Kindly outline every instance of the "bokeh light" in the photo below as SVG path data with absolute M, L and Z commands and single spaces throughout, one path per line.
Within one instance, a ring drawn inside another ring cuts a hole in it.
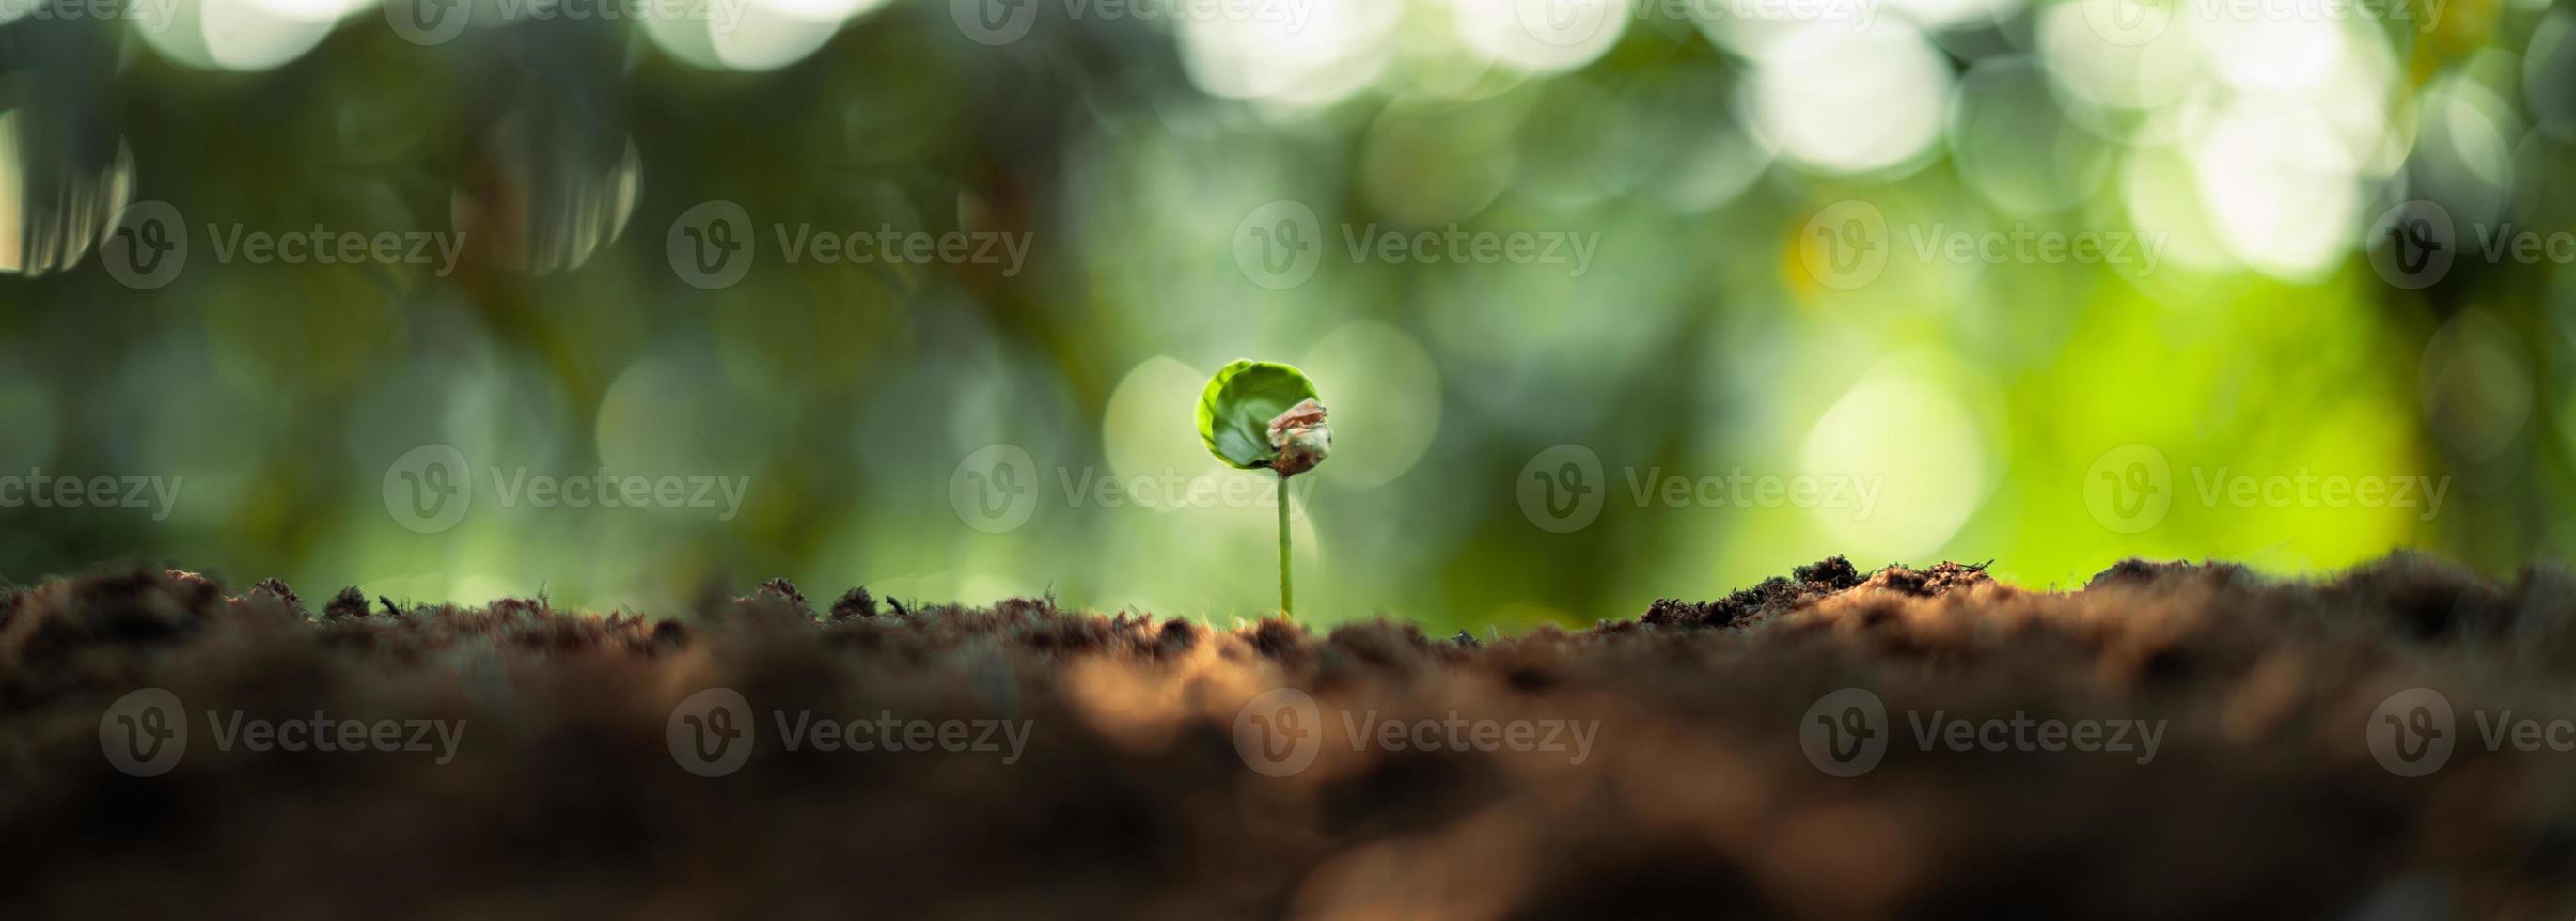
M 1051 591 L 1068 604 L 1215 618 L 1260 615 L 1275 598 L 1273 477 L 1216 464 L 1189 426 L 1206 375 L 1238 356 L 1301 364 L 1333 407 L 1335 459 L 1290 490 L 1303 616 L 1323 622 L 1395 612 L 1443 632 L 1628 616 L 1656 597 L 1709 597 L 1836 552 L 1867 566 L 1962 557 L 2023 583 L 2071 585 L 2127 555 L 2236 557 L 2271 572 L 2342 566 L 2401 547 L 2429 547 L 2493 570 L 2565 553 L 2576 470 L 2576 81 L 2576 15 L 2550 3 L 2450 9 L 2438 24 L 2135 0 L 1900 0 L 1883 4 L 1640 4 L 1614 0 L 1325 0 L 1281 5 L 1003 4 L 999 26 L 933 0 L 460 3 L 453 33 L 398 29 L 403 8 L 348 0 L 171 0 L 168 19 L 0 19 L 0 230 L 0 475 L 40 469 L 185 478 L 170 514 L 0 508 L 0 575 L 21 580 L 123 557 L 426 601 L 546 592 L 564 604 L 668 608 L 774 576 L 932 602 Z M 738 507 L 563 508 L 501 498 L 499 482 L 602 474 L 747 481 Z M 2318 475 L 2443 478 L 2443 509 L 2227 503 L 2210 483 Z M 459 522 L 427 528 L 384 500 L 405 456 L 431 446 L 468 458 L 478 493 Z M 431 261 L 252 259 L 236 235 L 285 238 L 317 228 L 424 241 Z M 1564 445 L 1598 465 L 1580 523 L 1548 520 L 1515 478 Z M 169 204 L 190 236 L 184 268 L 144 280 L 119 217 L 137 200 Z M 2148 522 L 2100 506 L 2101 471 L 2156 457 L 2171 504 Z M 1867 481 L 1871 508 L 1745 500 L 1705 483 Z M 2430 276 L 2391 279 L 2428 242 L 2449 256 Z M 1026 478 L 999 482 L 973 461 L 1025 457 Z M 740 212 L 722 238 L 693 219 Z

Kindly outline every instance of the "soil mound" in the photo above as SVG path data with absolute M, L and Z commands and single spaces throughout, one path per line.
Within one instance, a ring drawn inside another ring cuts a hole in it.
M 0 864 L 13 868 L 13 916 L 335 916 L 1654 917 L 1930 918 L 2012 911 L 2083 917 L 2549 917 L 2576 906 L 2576 581 L 2539 568 L 2500 584 L 2422 557 L 2396 556 L 2325 581 L 2272 581 L 2227 564 L 2121 563 L 2074 592 L 2016 589 L 1967 564 L 1863 571 L 1836 557 L 1715 601 L 1659 600 L 1637 618 L 1513 637 L 1434 639 L 1408 623 L 1375 621 L 1317 629 L 1276 619 L 1225 631 L 1184 620 L 1074 613 L 1037 598 L 980 608 L 910 605 L 855 588 L 821 611 L 783 580 L 685 617 L 593 616 L 522 598 L 478 608 L 412 607 L 342 591 L 316 611 L 274 579 L 235 593 L 190 573 L 113 573 L 0 594 Z

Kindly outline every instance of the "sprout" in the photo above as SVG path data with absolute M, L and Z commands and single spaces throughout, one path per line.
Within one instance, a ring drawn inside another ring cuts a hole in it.
M 1288 478 L 1313 468 L 1329 456 L 1332 441 L 1326 413 L 1311 382 L 1300 370 L 1286 364 L 1238 360 L 1219 370 L 1204 390 L 1196 412 L 1197 429 L 1211 454 L 1236 469 L 1272 468 L 1280 477 L 1277 497 L 1280 558 L 1281 613 L 1293 616 L 1293 592 L 1291 576 Z

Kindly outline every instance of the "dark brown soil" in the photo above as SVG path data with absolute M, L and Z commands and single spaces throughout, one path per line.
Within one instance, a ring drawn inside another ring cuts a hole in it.
M 1659 601 L 1639 619 L 1504 638 L 1431 640 L 1410 624 L 1378 622 L 1314 631 L 1278 620 L 1226 631 L 1182 621 L 1073 614 L 1029 598 L 983 609 L 907 606 L 854 590 L 820 611 L 783 580 L 684 620 L 587 616 L 520 599 L 482 609 L 412 608 L 346 591 L 312 613 L 289 586 L 265 581 L 239 594 L 182 573 L 97 576 L 0 595 L 0 852 L 11 917 L 1642 917 L 2569 918 L 2576 903 L 2576 752 L 2489 750 L 2471 713 L 2576 719 L 2576 579 L 2548 569 L 2499 584 L 2403 555 L 2318 583 L 2274 583 L 2227 565 L 2121 564 L 2074 593 L 2018 590 L 1962 565 L 1863 574 L 1836 558 L 1716 602 Z M 321 710 L 336 720 L 464 720 L 448 763 L 421 752 L 255 750 L 216 742 L 206 713 L 292 722 Z M 786 751 L 775 715 L 810 711 L 825 720 L 1027 721 L 1020 751 Z M 1925 749 L 1913 722 L 1941 719 L 2165 720 L 2156 753 Z M 2438 689 L 2457 708 L 2456 751 L 2437 772 L 2409 779 L 2382 768 L 2365 735 L 2383 700 L 2415 686 Z M 1883 761 L 1855 777 L 1828 776 L 1801 745 L 1819 699 L 1844 687 L 1869 689 L 1891 715 Z M 1346 727 L 1451 717 L 1593 730 L 1583 751 L 1346 743 Z M 1246 701 L 1283 686 L 1312 694 L 1324 741 L 1303 771 L 1267 777 L 1236 744 Z M 111 705 L 147 686 L 175 694 L 189 720 L 185 755 L 160 776 L 130 776 L 108 760 Z M 756 715 L 747 761 L 718 777 L 684 770 L 674 707 L 713 687 L 738 690 Z

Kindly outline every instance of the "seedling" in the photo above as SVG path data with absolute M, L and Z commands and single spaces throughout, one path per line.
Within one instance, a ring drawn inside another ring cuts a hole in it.
M 1272 469 L 1279 477 L 1277 499 L 1281 613 L 1293 616 L 1288 478 L 1316 467 L 1330 454 L 1331 433 L 1313 383 L 1299 370 L 1286 364 L 1238 360 L 1219 370 L 1205 388 L 1196 412 L 1197 429 L 1210 453 L 1236 469 Z

